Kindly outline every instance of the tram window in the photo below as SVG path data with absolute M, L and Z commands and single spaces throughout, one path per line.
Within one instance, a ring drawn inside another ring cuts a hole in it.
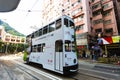
M 41 44 L 39 44 L 37 48 L 37 51 L 40 52 L 41 52 Z
M 63 44 L 62 40 L 57 40 L 55 43 L 55 51 L 58 52 L 63 52 Z
M 72 51 L 75 52 L 75 42 L 72 42 Z
M 46 34 L 48 30 L 48 26 L 45 26 L 43 29 L 43 34 Z
M 37 52 L 37 46 L 35 45 L 33 46 L 32 47 L 32 52 Z
M 34 46 L 32 46 L 32 52 L 34 52 Z
M 39 36 L 43 35 L 42 34 L 42 29 L 40 29 L 39 32 Z
M 65 42 L 65 50 L 66 52 L 70 52 L 71 50 L 71 41 L 67 40 Z
M 34 38 L 34 34 L 33 32 L 31 38 Z
M 74 28 L 74 24 L 71 20 L 70 22 L 70 27 L 73 28 Z
M 68 19 L 65 18 L 64 20 L 64 24 L 67 28 L 68 26 Z
M 60 19 L 56 21 L 56 29 L 59 29 L 61 26 L 61 19 Z
M 55 23 L 53 23 L 49 25 L 49 32 L 51 32 L 55 30 Z
M 35 37 L 38 37 L 39 36 L 39 32 L 37 30 L 34 34 Z
M 44 52 L 45 50 L 45 43 L 43 43 L 41 47 L 41 52 Z

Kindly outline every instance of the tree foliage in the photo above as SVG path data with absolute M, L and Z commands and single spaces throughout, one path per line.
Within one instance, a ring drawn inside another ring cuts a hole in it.
M 12 35 L 21 36 L 25 36 L 25 35 L 20 33 L 13 28 L 7 23 L 0 20 L 0 25 L 4 26 L 6 32 L 12 34 Z
M 28 56 L 26 49 L 24 52 L 23 60 L 26 61 L 27 59 L 27 54 Z

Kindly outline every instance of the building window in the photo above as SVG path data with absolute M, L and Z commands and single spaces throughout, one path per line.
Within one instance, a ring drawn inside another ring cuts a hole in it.
M 100 29 L 95 29 L 95 32 L 98 33 L 102 32 L 102 28 L 98 28 Z
M 78 21 L 84 20 L 83 19 L 83 15 L 82 15 L 78 17 Z
M 93 12 L 93 17 L 94 17 L 101 14 L 101 11 L 95 11 L 97 12 Z
M 78 25 L 80 26 L 76 26 L 76 31 L 82 30 L 83 29 L 83 25 Z
M 111 14 L 111 10 L 109 10 L 104 12 L 103 11 L 103 15 L 104 17 L 110 15 Z
M 104 6 L 103 4 L 103 9 L 105 9 L 109 7 L 109 4 L 105 4 Z
M 103 20 L 101 19 L 97 19 L 99 20 L 94 20 L 93 22 L 94 26 L 96 24 L 103 23 Z
M 81 6 L 82 7 L 78 8 L 78 12 L 79 12 L 83 11 L 83 7 Z
M 76 19 L 75 17 L 74 22 L 77 22 L 77 18 Z
M 104 20 L 104 24 L 106 25 L 111 23 L 111 19 L 109 20 Z
M 113 33 L 113 28 L 108 28 L 110 29 L 105 29 L 105 33 Z
M 98 3 L 92 6 L 92 8 L 93 10 L 101 6 L 101 5 L 102 4 Z

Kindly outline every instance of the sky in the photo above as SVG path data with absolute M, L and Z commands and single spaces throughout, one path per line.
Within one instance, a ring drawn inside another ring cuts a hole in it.
M 21 0 L 18 6 L 14 11 L 8 12 L 0 12 L 0 19 L 3 21 L 8 23 L 8 24 L 19 32 L 23 34 L 27 35 L 31 33 L 37 29 L 33 28 L 33 27 L 37 26 L 35 27 L 40 28 L 41 26 L 41 16 L 42 4 L 42 0 Z

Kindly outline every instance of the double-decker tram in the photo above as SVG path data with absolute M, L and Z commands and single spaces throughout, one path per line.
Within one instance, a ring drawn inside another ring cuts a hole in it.
M 29 56 L 27 60 L 27 63 L 32 62 L 40 64 L 44 67 L 43 68 L 54 71 L 55 72 L 62 73 L 60 74 L 65 74 L 69 72 L 76 72 L 78 69 L 78 62 L 75 47 L 75 41 L 74 22 L 70 17 L 66 16 L 61 16 L 61 17 L 47 25 L 32 33 L 31 36 L 31 51 Z

